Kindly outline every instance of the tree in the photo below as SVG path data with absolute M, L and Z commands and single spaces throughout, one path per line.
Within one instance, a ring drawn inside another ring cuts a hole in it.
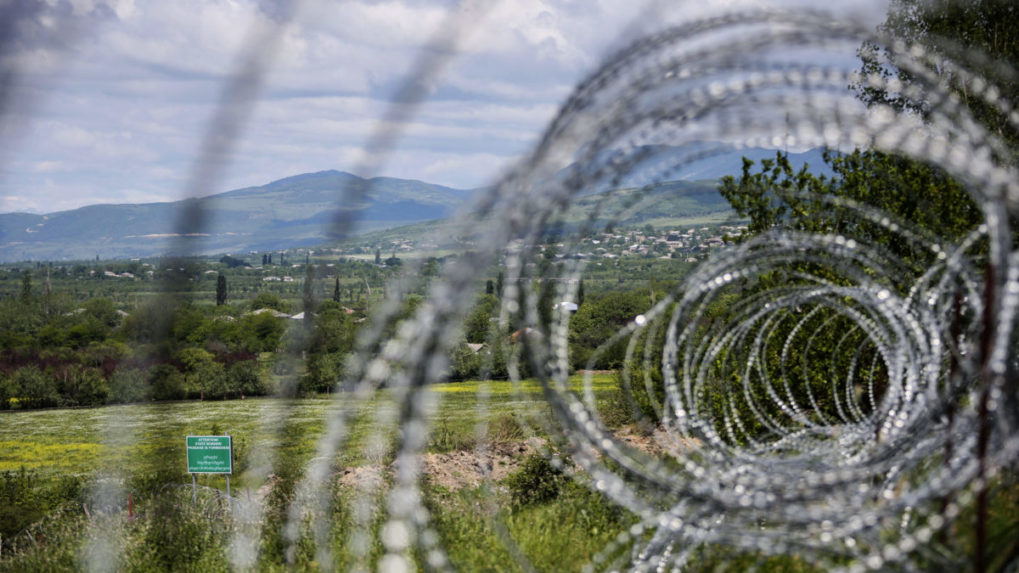
M 238 344 L 245 350 L 249 352 L 274 352 L 280 346 L 286 327 L 282 319 L 277 318 L 270 313 L 261 313 L 257 314 L 247 314 L 238 321 L 237 331 L 239 340 Z
M 475 343 L 484 343 L 488 341 L 490 332 L 492 328 L 492 319 L 498 316 L 499 299 L 492 294 L 486 294 L 479 297 L 471 311 L 469 312 L 464 321 L 464 334 L 466 342 Z
M 971 112 L 977 122 L 1012 145 L 1019 143 L 1019 135 L 1008 123 L 1008 116 L 982 100 L 978 92 L 967 88 L 955 67 L 963 67 L 993 80 L 1010 110 L 1019 105 L 1019 83 L 1013 75 L 997 73 L 995 64 L 1004 63 L 1010 68 L 1019 62 L 1019 11 L 1012 0 L 893 0 L 886 19 L 878 30 L 906 43 L 921 45 L 932 58 L 922 63 L 925 67 L 947 83 L 963 105 Z M 932 110 L 930 101 L 910 95 L 908 88 L 918 83 L 917 74 L 904 66 L 897 65 L 894 55 L 886 48 L 866 42 L 858 52 L 862 62 L 861 72 L 899 80 L 904 88 L 896 93 L 862 83 L 853 86 L 861 100 L 869 105 L 884 104 L 900 111 L 909 111 L 927 118 Z M 991 59 L 982 61 L 973 51 L 981 52 Z
M 19 397 L 20 391 L 20 387 L 17 381 L 12 377 L 0 373 L 0 410 L 5 410 L 11 407 L 11 400 Z
M 377 265 L 381 264 L 382 260 L 381 255 L 381 249 L 376 247 L 374 262 Z
M 315 274 L 313 265 L 306 265 L 306 274 L 303 286 L 303 293 L 302 298 L 305 324 L 309 326 L 312 314 L 315 308 L 315 298 L 313 289 Z
M 289 306 L 276 294 L 268 292 L 259 293 L 251 302 L 250 305 L 251 310 L 257 310 L 267 308 L 282 312 L 289 312 Z
M 984 221 L 983 214 L 962 185 L 938 166 L 875 150 L 858 150 L 850 154 L 825 153 L 825 160 L 836 174 L 832 179 L 812 175 L 806 167 L 794 172 L 784 154 L 778 153 L 775 159 L 762 161 L 759 170 L 746 158 L 741 178 L 724 178 L 720 190 L 737 212 L 750 219 L 749 229 L 739 239 L 774 229 L 785 229 L 845 237 L 893 255 L 912 266 L 918 275 L 929 268 L 935 254 L 915 247 L 904 235 L 830 199 L 845 199 L 886 214 L 892 225 L 900 223 L 942 245 L 956 243 Z M 966 53 L 973 48 L 985 51 L 991 58 L 1013 63 L 1019 60 L 1019 10 L 1004 0 L 961 2 L 945 0 L 893 0 L 886 22 L 880 28 L 894 39 L 921 45 L 932 58 L 920 63 L 946 82 L 954 97 L 965 106 L 979 124 L 1013 146 L 1018 139 L 1000 112 L 982 102 L 957 70 L 964 68 L 979 76 L 988 76 L 998 83 L 1006 105 L 1013 110 L 1019 101 L 1019 91 L 1014 83 L 1001 82 L 993 64 Z M 864 82 L 852 87 L 867 106 L 882 105 L 929 120 L 940 103 L 929 98 L 928 85 L 915 68 L 896 61 L 892 51 L 866 43 L 859 51 L 863 73 L 898 79 L 901 87 L 893 93 Z M 802 388 L 830 385 L 830 380 L 810 378 L 845 368 L 847 358 L 833 351 L 839 344 L 833 333 L 851 331 L 845 317 L 834 317 L 809 345 L 799 343 L 792 332 L 773 332 L 771 339 L 788 340 L 789 363 L 811 364 L 812 368 L 802 374 Z M 796 263 L 791 274 L 773 273 L 758 280 L 782 288 L 797 284 L 796 272 L 805 271 L 837 284 L 844 279 L 835 272 L 810 263 Z M 760 357 L 760 365 L 778 375 L 777 358 Z M 752 289 L 765 287 L 761 283 L 739 294 L 746 299 Z M 823 405 L 813 413 L 823 417 L 826 413 Z M 987 246 L 978 244 L 972 252 L 978 253 Z M 822 312 L 813 316 L 826 320 L 829 315 Z
M 144 371 L 137 369 L 117 369 L 112 375 L 109 382 L 110 392 L 108 402 L 115 403 L 128 403 L 144 401 L 148 399 L 151 393 Z
M 57 406 L 60 398 L 55 378 L 48 373 L 41 371 L 37 366 L 25 366 L 18 369 L 12 377 L 18 390 L 18 397 L 21 401 L 22 408 L 36 408 Z
M 184 375 L 171 365 L 167 364 L 161 364 L 152 368 L 149 373 L 149 378 L 153 399 L 158 400 L 175 400 L 184 398 L 186 396 Z
M 779 228 L 819 234 L 837 234 L 853 238 L 862 243 L 881 246 L 901 257 L 917 264 L 926 264 L 933 253 L 901 240 L 900 236 L 827 200 L 831 198 L 848 199 L 880 210 L 945 239 L 956 241 L 980 224 L 982 217 L 980 210 L 961 185 L 941 170 L 909 159 L 872 150 L 856 151 L 846 156 L 828 151 L 824 156 L 836 177 L 814 176 L 805 165 L 800 171 L 794 171 L 785 154 L 777 151 L 775 159 L 764 159 L 757 171 L 753 161 L 745 159 L 741 178 L 723 177 L 719 191 L 739 215 L 750 219 L 747 229 L 737 240 Z
M 873 150 L 858 151 L 849 155 L 825 154 L 825 160 L 836 173 L 836 179 L 816 178 L 805 169 L 794 174 L 781 153 L 772 161 L 763 161 L 761 171 L 752 174 L 753 163 L 745 159 L 743 174 L 738 183 L 731 177 L 723 181 L 722 193 L 738 212 L 752 219 L 747 234 L 755 234 L 778 226 L 813 232 L 845 234 L 890 246 L 897 254 L 903 254 L 901 244 L 872 224 L 851 221 L 845 210 L 835 208 L 823 200 L 826 196 L 850 199 L 877 208 L 943 238 L 955 241 L 982 222 L 982 214 L 962 185 L 938 167 Z M 922 46 L 932 57 L 921 64 L 946 82 L 953 93 L 981 125 L 1014 146 L 1019 140 L 1006 115 L 982 101 L 964 82 L 956 67 L 964 67 L 979 75 L 988 75 L 999 85 L 1001 96 L 1011 110 L 1019 106 L 1019 85 L 1014 76 L 996 73 L 995 63 L 1019 63 L 1019 11 L 1010 0 L 979 0 L 968 2 L 952 0 L 893 0 L 885 22 L 878 29 L 895 39 Z M 928 119 L 932 111 L 922 81 L 914 71 L 896 61 L 891 50 L 866 42 L 859 50 L 862 74 L 898 79 L 902 88 L 894 93 L 862 82 L 851 87 L 867 106 L 884 105 Z M 984 52 L 991 60 L 981 62 L 971 51 Z M 791 191 L 807 194 L 796 196 Z
M 598 297 L 593 296 L 591 301 L 579 308 L 570 321 L 569 341 L 571 362 L 575 368 L 587 368 L 589 359 L 597 348 L 610 339 L 617 330 L 624 327 L 651 307 L 647 291 L 642 288 L 623 292 L 610 292 Z M 623 363 L 627 341 L 623 340 L 604 350 L 593 367 L 606 369 L 617 368 Z
M 486 281 L 486 283 L 485 294 L 489 295 L 493 295 L 495 291 L 495 287 L 494 282 L 490 279 Z
M 228 268 L 245 267 L 250 267 L 250 264 L 249 264 L 243 260 L 235 258 L 229 255 L 225 255 L 219 259 L 219 262 L 227 265 Z
M 32 279 L 30 270 L 25 269 L 22 274 L 22 281 L 20 299 L 22 303 L 30 302 L 32 295 Z
M 228 377 L 228 386 L 230 394 L 238 394 L 242 397 L 246 396 L 263 395 L 269 393 L 269 387 L 266 378 L 263 374 L 256 360 L 245 360 L 237 362 L 230 366 L 227 373 Z
M 216 305 L 221 306 L 226 303 L 227 295 L 227 284 L 226 277 L 221 273 L 219 273 L 217 278 L 216 297 Z
M 321 304 L 318 309 L 319 314 L 315 322 L 309 347 L 307 374 L 301 381 L 301 392 L 322 392 L 331 390 L 342 377 L 344 364 L 347 356 L 353 348 L 356 330 L 354 323 L 343 307 L 339 303 L 328 301 Z
M 339 303 L 341 294 L 340 293 L 340 284 L 338 276 L 335 279 L 333 295 L 332 300 L 335 302 Z

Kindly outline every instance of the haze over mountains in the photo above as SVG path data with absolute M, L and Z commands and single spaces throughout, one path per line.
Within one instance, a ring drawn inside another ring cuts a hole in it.
M 206 222 L 190 247 L 200 254 L 275 250 L 321 244 L 330 240 L 330 222 L 343 211 L 357 222 L 355 232 L 360 233 L 446 218 L 468 203 L 479 190 L 456 189 L 419 181 L 382 177 L 366 180 L 352 174 L 333 170 L 287 177 L 262 186 L 239 189 L 197 199 L 162 203 L 112 205 L 95 205 L 43 215 L 22 213 L 0 214 L 0 261 L 109 259 L 154 256 L 168 253 L 177 246 L 181 219 L 198 207 L 204 212 Z M 753 148 L 728 151 L 696 161 L 669 175 L 669 180 L 701 182 L 687 200 L 672 203 L 678 212 L 690 207 L 690 201 L 699 201 L 718 210 L 720 198 L 709 181 L 740 173 L 743 155 L 756 160 L 774 156 L 775 150 Z M 815 173 L 832 174 L 821 158 L 820 148 L 789 156 L 794 166 L 809 164 Z M 340 205 L 350 186 L 367 184 L 368 194 L 361 202 Z

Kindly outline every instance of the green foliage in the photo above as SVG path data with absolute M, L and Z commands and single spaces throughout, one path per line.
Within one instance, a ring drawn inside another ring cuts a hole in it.
M 492 330 L 493 318 L 497 318 L 500 301 L 495 295 L 487 293 L 479 297 L 470 311 L 464 321 L 464 335 L 467 342 L 474 343 L 484 343 L 488 341 Z
M 11 407 L 12 400 L 17 400 L 20 394 L 20 386 L 16 380 L 11 376 L 0 373 L 0 410 L 5 410 Z
M 60 399 L 57 383 L 53 376 L 49 375 L 33 365 L 20 368 L 14 373 L 13 380 L 17 389 L 20 406 L 24 408 L 36 408 L 58 406 Z
M 649 291 L 643 288 L 620 292 L 611 292 L 598 296 L 589 296 L 585 304 L 581 306 L 571 319 L 569 336 L 571 357 L 571 362 L 576 369 L 589 368 L 589 360 L 597 349 L 605 343 L 621 328 L 633 321 L 635 317 L 647 311 L 651 306 Z M 625 356 L 626 340 L 622 340 L 602 350 L 591 367 L 595 369 L 615 369 L 621 367 Z
M 246 314 L 238 321 L 238 343 L 241 348 L 250 352 L 275 352 L 280 346 L 287 327 L 282 319 L 277 318 L 270 313 Z
M 152 368 L 149 373 L 149 381 L 152 391 L 152 397 L 156 400 L 174 400 L 183 399 L 186 395 L 185 380 L 183 374 L 171 365 L 167 364 L 161 364 Z
M 58 389 L 63 403 L 67 405 L 77 405 L 92 406 L 105 404 L 110 393 L 110 388 L 100 369 L 77 366 L 65 368 Z
M 216 305 L 220 306 L 226 303 L 227 297 L 227 284 L 226 277 L 220 272 L 217 277 L 216 296 Z
M 513 504 L 518 507 L 549 502 L 557 498 L 569 478 L 564 474 L 563 470 L 543 455 L 535 452 L 526 458 L 519 469 L 506 478 L 504 483 L 509 490 Z
M 271 394 L 271 388 L 266 375 L 256 360 L 246 360 L 233 363 L 228 370 L 228 392 L 232 395 L 253 396 Z
M 0 473 L 0 539 L 3 543 L 0 547 L 10 548 L 12 538 L 30 525 L 38 521 L 63 504 L 80 500 L 84 490 L 83 480 L 77 477 L 67 476 L 53 480 L 43 480 L 37 472 L 28 471 L 23 467 L 16 471 L 7 471 Z
M 236 258 L 229 255 L 225 255 L 219 259 L 219 262 L 225 264 L 229 268 L 246 267 L 251 265 L 245 261 Z
M 922 46 L 933 59 L 922 64 L 940 80 L 947 82 L 952 92 L 973 115 L 976 122 L 1014 146 L 1019 140 L 1019 134 L 1009 123 L 1007 114 L 984 102 L 976 91 L 963 86 L 961 75 L 952 70 L 950 64 L 958 65 L 996 83 L 1001 96 L 1012 110 L 1019 104 L 1019 82 L 1014 75 L 1000 73 L 997 64 L 1003 63 L 1010 67 L 1019 61 L 1019 15 L 1012 0 L 892 0 L 886 21 L 878 28 L 897 40 Z M 930 101 L 922 96 L 918 98 L 907 93 L 908 87 L 921 87 L 916 73 L 909 67 L 898 65 L 889 51 L 872 43 L 865 43 L 859 51 L 863 74 L 899 79 L 904 89 L 894 93 L 862 83 L 854 87 L 860 99 L 868 105 L 885 104 L 897 110 L 917 113 L 926 118 L 932 111 Z M 978 50 L 986 60 L 971 54 L 967 50 Z
M 216 398 L 223 398 L 227 392 L 227 383 L 225 369 L 222 364 L 215 362 L 212 354 L 200 348 L 189 347 L 182 350 L 175 356 L 175 360 L 181 364 L 181 371 L 184 376 L 184 387 L 187 397 Z
M 313 265 L 305 264 L 306 273 L 302 288 L 302 302 L 304 314 L 304 319 L 305 325 L 311 325 L 312 314 L 315 309 L 316 304 L 314 288 L 315 269 Z
M 466 342 L 461 342 L 453 348 L 450 358 L 450 380 L 464 380 L 472 378 L 476 378 L 479 374 L 483 363 L 483 356 L 480 352 L 476 352 L 470 348 Z
M 132 536 L 134 552 L 126 557 L 139 569 L 153 571 L 181 570 L 221 570 L 226 560 L 227 537 L 224 533 L 226 523 L 222 517 L 208 515 L 204 507 L 196 507 L 191 504 L 190 493 L 180 488 L 154 496 L 152 500 L 139 509 L 144 512 L 140 526 Z
M 331 391 L 343 376 L 343 368 L 347 355 L 353 348 L 356 331 L 356 326 L 345 308 L 337 302 L 327 301 L 318 306 L 318 316 L 315 321 L 308 349 L 307 374 L 302 378 L 299 389 L 302 393 L 317 392 Z
M 145 401 L 151 398 L 151 392 L 145 372 L 141 369 L 131 368 L 122 368 L 116 370 L 110 378 L 110 386 L 109 403 L 129 403 Z
M 250 310 L 258 310 L 263 308 L 267 308 L 279 311 L 280 312 L 289 312 L 289 306 L 276 294 L 268 292 L 262 292 L 255 296 L 250 303 Z
M 27 270 L 23 270 L 22 279 L 22 283 L 20 299 L 22 303 L 30 302 L 32 298 L 32 280 L 31 271 Z
M 792 169 L 786 154 L 777 151 L 775 160 L 762 160 L 759 170 L 754 171 L 754 162 L 745 158 L 741 178 L 724 177 L 719 190 L 738 213 L 751 219 L 743 238 L 779 228 L 819 234 L 837 234 L 854 239 L 862 244 L 879 246 L 918 265 L 926 265 L 932 256 L 927 249 L 920 250 L 894 233 L 845 207 L 832 204 L 827 199 L 834 198 L 850 200 L 889 214 L 919 229 L 956 242 L 981 223 L 982 213 L 960 184 L 939 169 L 908 159 L 871 150 L 857 151 L 847 155 L 827 151 L 823 157 L 835 173 L 835 178 L 813 176 L 805 165 L 798 173 Z
M 160 297 L 151 300 L 137 306 L 124 321 L 123 332 L 126 338 L 137 343 L 162 344 L 170 330 L 175 318 L 176 302 L 171 299 Z
M 754 571 L 762 573 L 821 573 L 821 569 L 808 563 L 801 557 L 794 555 L 766 555 L 748 552 L 738 552 L 727 546 L 712 545 L 699 547 L 695 552 L 694 556 L 682 570 L 685 573 L 708 573 L 722 570 L 729 571 Z
M 536 571 L 579 571 L 635 520 L 634 516 L 616 506 L 599 494 L 571 481 L 564 486 L 554 503 L 518 506 L 506 511 L 502 497 L 485 488 L 450 491 L 435 487 L 426 492 L 426 503 L 454 569 L 466 571 L 524 571 L 506 545 L 505 534 L 511 538 L 513 544 Z

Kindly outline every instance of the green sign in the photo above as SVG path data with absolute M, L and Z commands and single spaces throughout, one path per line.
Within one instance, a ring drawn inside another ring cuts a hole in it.
M 232 438 L 228 436 L 186 436 L 187 468 L 188 473 L 232 474 Z

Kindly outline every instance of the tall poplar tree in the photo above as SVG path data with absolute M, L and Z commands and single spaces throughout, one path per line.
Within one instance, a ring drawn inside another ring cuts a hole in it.
M 226 277 L 220 272 L 217 277 L 216 298 L 216 305 L 220 306 L 226 303 L 227 297 L 227 284 Z

